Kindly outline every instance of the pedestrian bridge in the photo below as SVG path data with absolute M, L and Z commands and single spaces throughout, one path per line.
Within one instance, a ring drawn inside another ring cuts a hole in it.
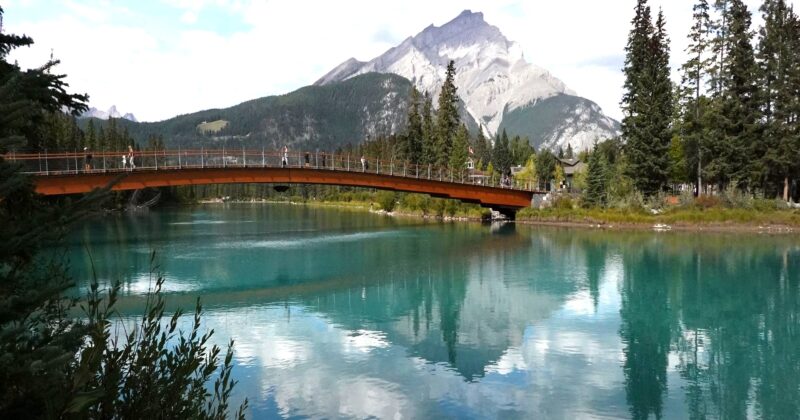
M 6 159 L 21 164 L 25 172 L 33 175 L 37 192 L 46 195 L 59 195 L 85 193 L 114 183 L 111 190 L 133 190 L 151 187 L 245 183 L 337 185 L 426 194 L 437 197 L 454 199 L 487 207 L 512 217 L 518 209 L 530 206 L 533 195 L 545 193 L 518 183 L 512 185 L 479 175 L 469 170 L 454 171 L 450 169 L 392 161 L 383 161 L 372 158 L 363 160 L 359 157 L 322 153 L 268 153 L 263 150 L 167 150 L 134 152 L 133 165 L 123 165 L 122 152 L 7 154 Z

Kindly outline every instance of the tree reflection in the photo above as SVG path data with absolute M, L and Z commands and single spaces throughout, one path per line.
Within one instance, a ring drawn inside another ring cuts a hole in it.
M 670 307 L 668 301 L 668 286 L 665 278 L 667 265 L 656 250 L 646 248 L 641 250 L 629 249 L 624 258 L 625 272 L 621 294 L 621 320 L 620 334 L 625 345 L 623 352 L 625 357 L 623 369 L 626 382 L 625 388 L 631 415 L 636 419 L 646 419 L 652 414 L 657 418 L 661 418 L 663 405 L 662 399 L 667 387 L 666 373 L 668 356 L 670 348 Z
M 623 369 L 626 382 L 626 394 L 631 415 L 635 418 L 662 417 L 663 400 L 667 387 L 668 354 L 673 351 L 677 359 L 677 370 L 683 380 L 686 413 L 688 418 L 800 418 L 800 257 L 797 248 L 780 240 L 743 237 L 746 241 L 730 242 L 731 236 L 701 238 L 680 236 L 661 238 L 657 240 L 632 240 L 623 246 L 625 273 L 621 291 L 621 337 L 625 345 Z

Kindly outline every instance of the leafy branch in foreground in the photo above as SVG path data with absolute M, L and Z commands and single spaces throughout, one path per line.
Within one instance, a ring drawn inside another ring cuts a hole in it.
M 122 338 L 117 332 L 112 336 L 111 330 L 125 329 L 125 320 L 111 321 L 120 288 L 119 283 L 111 288 L 104 299 L 96 281 L 92 284 L 86 305 L 81 305 L 87 317 L 91 340 L 81 353 L 80 365 L 75 376 L 75 384 L 79 395 L 68 408 L 69 413 L 87 415 L 93 418 L 145 418 L 150 416 L 162 418 L 223 419 L 228 417 L 230 395 L 237 382 L 231 379 L 233 349 L 233 340 L 229 344 L 224 359 L 220 360 L 221 348 L 216 345 L 208 346 L 214 330 L 201 333 L 202 307 L 198 298 L 191 327 L 188 333 L 179 329 L 179 322 L 184 313 L 179 309 L 165 322 L 165 300 L 161 290 L 165 279 L 158 274 L 148 296 L 143 317 Z M 243 419 L 247 404 L 246 399 L 236 412 L 236 418 Z M 205 386 L 218 370 L 219 372 L 213 386 L 213 395 Z M 156 270 L 154 252 L 151 256 L 151 279 Z

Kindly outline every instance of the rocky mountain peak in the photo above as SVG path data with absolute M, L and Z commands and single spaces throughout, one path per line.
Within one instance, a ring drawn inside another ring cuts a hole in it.
M 464 10 L 455 18 L 440 26 L 430 25 L 418 34 L 405 40 L 399 45 L 390 49 L 380 56 L 364 63 L 352 58 L 335 68 L 315 83 L 321 85 L 347 80 L 358 75 L 372 72 L 397 74 L 411 80 L 419 90 L 431 92 L 435 101 L 445 77 L 445 68 L 450 60 L 455 62 L 458 92 L 469 114 L 487 135 L 494 136 L 500 129 L 504 116 L 515 109 L 526 108 L 546 99 L 561 95 L 575 95 L 563 82 L 542 68 L 527 62 L 518 43 L 508 40 L 497 27 L 485 22 L 483 13 Z M 559 137 L 551 143 L 556 145 L 569 142 Z M 600 133 L 611 137 L 617 133 Z M 543 140 L 530 139 L 538 144 Z M 578 124 L 585 124 L 579 118 Z

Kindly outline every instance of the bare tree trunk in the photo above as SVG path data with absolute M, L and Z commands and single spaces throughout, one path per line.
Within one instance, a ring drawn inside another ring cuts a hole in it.
M 784 180 L 784 184 L 783 199 L 785 202 L 789 202 L 789 178 L 787 175 Z

